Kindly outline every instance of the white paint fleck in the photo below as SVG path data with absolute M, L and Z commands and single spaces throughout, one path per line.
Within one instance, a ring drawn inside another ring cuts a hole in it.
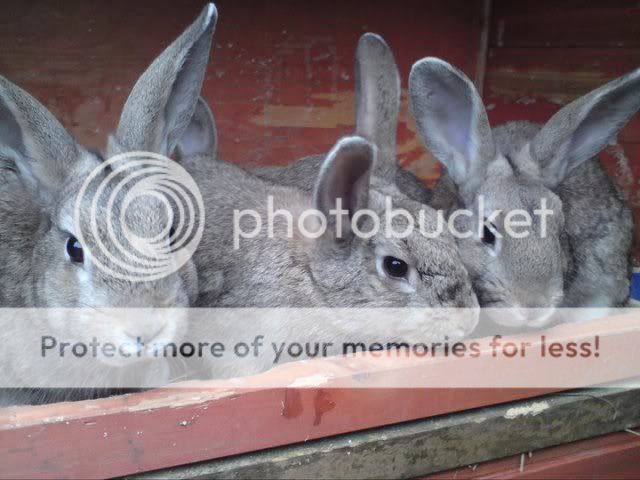
M 524 416 L 536 416 L 550 408 L 550 405 L 545 400 L 540 402 L 535 402 L 528 405 L 523 406 L 515 407 L 508 409 L 504 416 L 505 419 L 513 419 Z
M 536 99 L 531 97 L 525 96 L 523 97 L 521 97 L 516 100 L 516 103 L 519 104 L 527 106 L 531 104 L 532 104 L 536 103 Z
M 325 383 L 332 378 L 332 375 L 322 374 L 316 374 L 305 377 L 302 377 L 295 380 L 287 387 L 313 387 L 321 385 Z

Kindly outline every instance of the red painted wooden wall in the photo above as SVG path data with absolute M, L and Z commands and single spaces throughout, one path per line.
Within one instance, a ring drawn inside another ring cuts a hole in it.
M 425 54 L 445 57 L 472 75 L 477 61 L 480 1 L 458 0 L 443 2 L 431 0 L 407 0 L 396 3 L 378 0 L 305 2 L 292 0 L 256 1 L 246 0 L 218 0 L 219 19 L 204 94 L 214 110 L 218 124 L 222 158 L 244 164 L 287 163 L 300 156 L 327 151 L 339 137 L 353 130 L 353 70 L 356 42 L 361 34 L 370 30 L 384 36 L 394 50 L 403 76 L 403 90 L 411 64 Z M 54 112 L 79 140 L 92 147 L 102 147 L 108 131 L 114 127 L 130 88 L 149 63 L 197 16 L 205 0 L 189 0 L 164 3 L 149 0 L 104 2 L 74 0 L 59 2 L 4 0 L 0 6 L 0 73 L 30 91 Z M 427 157 L 404 115 L 400 128 L 400 154 L 405 162 Z

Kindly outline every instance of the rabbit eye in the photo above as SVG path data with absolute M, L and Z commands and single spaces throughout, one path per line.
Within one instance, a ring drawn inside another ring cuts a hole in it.
M 491 224 L 491 229 L 486 223 L 483 228 L 482 240 L 485 244 L 493 247 L 495 245 L 496 241 L 496 237 L 492 229 L 496 229 L 494 228 L 496 227 Z
M 385 256 L 383 263 L 385 272 L 391 277 L 396 278 L 404 278 L 408 275 L 409 268 L 406 262 L 395 257 Z
M 169 231 L 169 241 L 172 246 L 174 244 L 176 239 L 175 238 L 176 232 L 174 227 L 171 227 Z
M 74 236 L 70 236 L 67 240 L 66 247 L 66 251 L 68 255 L 70 260 L 75 263 L 83 263 L 84 259 L 84 254 L 82 246 L 78 240 Z

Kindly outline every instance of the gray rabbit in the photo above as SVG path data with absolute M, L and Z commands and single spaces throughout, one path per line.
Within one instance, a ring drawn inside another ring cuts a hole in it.
M 523 121 L 511 122 L 491 129 L 484 106 L 471 81 L 459 70 L 438 58 L 424 58 L 413 66 L 409 80 L 411 108 L 424 143 L 446 169 L 434 192 L 432 206 L 452 211 L 462 208 L 470 210 L 472 217 L 459 217 L 461 223 L 473 235 L 459 239 L 459 247 L 482 307 L 510 307 L 514 309 L 507 315 L 494 315 L 497 322 L 512 326 L 542 327 L 553 319 L 554 307 L 620 307 L 628 302 L 630 281 L 630 253 L 633 224 L 628 204 L 606 174 L 595 156 L 606 147 L 640 107 L 640 69 L 617 79 L 565 106 L 543 126 Z M 505 233 L 508 212 L 516 209 L 528 212 L 532 220 L 530 235 L 521 239 Z M 545 219 L 534 211 L 541 209 L 543 199 L 548 210 Z M 484 210 L 480 211 L 480 197 L 484 202 Z
M 392 185 L 381 184 L 380 188 L 370 189 L 370 177 L 380 165 L 375 146 L 360 136 L 342 138 L 326 157 L 320 157 L 318 170 L 310 173 L 314 185 L 310 190 L 289 185 L 277 185 L 229 163 L 217 159 L 213 119 L 197 89 L 183 89 L 188 83 L 181 78 L 203 78 L 208 52 L 203 49 L 190 51 L 187 62 L 179 69 L 174 64 L 182 55 L 180 51 L 165 52 L 158 57 L 137 83 L 127 101 L 116 133 L 109 140 L 108 154 L 144 149 L 165 154 L 177 148 L 181 162 L 197 181 L 206 206 L 204 235 L 194 257 L 199 279 L 199 297 L 196 305 L 202 307 L 413 307 L 465 307 L 474 312 L 459 319 L 434 319 L 423 311 L 412 324 L 414 332 L 423 334 L 423 339 L 466 336 L 477 324 L 477 301 L 453 240 L 446 236 L 429 240 L 417 229 L 404 239 L 387 238 L 382 231 L 367 239 L 357 235 L 352 227 L 354 217 L 362 217 L 357 226 L 368 233 L 372 221 L 362 212 L 369 210 L 378 214 L 384 226 L 387 196 L 394 208 L 406 210 L 415 219 L 424 214 L 426 229 L 435 230 L 436 217 L 430 208 L 403 195 Z M 164 127 L 165 112 L 170 108 L 181 109 L 189 140 L 176 145 L 170 130 Z M 325 232 L 313 238 L 303 234 L 298 221 L 310 210 L 323 213 L 328 220 Z M 285 215 L 279 215 L 270 227 L 265 223 L 251 236 L 239 236 L 238 231 L 253 232 L 257 221 L 253 216 L 237 216 L 239 212 L 250 210 L 262 220 L 267 220 L 269 197 L 275 210 L 286 210 L 292 217 L 291 231 Z M 368 331 L 363 324 L 344 324 L 335 327 L 346 333 L 360 332 L 370 338 L 384 338 L 388 330 Z M 339 220 L 329 213 L 341 201 L 346 213 Z M 408 222 L 405 218 L 395 217 L 389 220 L 400 231 Z M 323 325 L 303 325 L 304 330 L 322 332 Z M 164 76 L 175 71 L 181 72 L 179 78 Z M 383 158 L 390 153 L 382 147 L 380 154 Z M 272 324 L 270 328 L 283 328 Z
M 147 341 L 169 342 L 179 340 L 186 332 L 187 323 L 185 314 L 159 314 L 145 320 L 115 316 L 104 322 L 98 311 L 112 307 L 141 308 L 188 307 L 196 301 L 198 290 L 197 275 L 193 261 L 189 260 L 172 273 L 157 279 L 141 281 L 128 277 L 122 263 L 102 250 L 117 252 L 116 245 L 126 245 L 131 234 L 143 237 L 158 235 L 169 221 L 163 204 L 148 196 L 131 205 L 132 213 L 127 213 L 127 231 L 123 228 L 107 229 L 109 221 L 102 213 L 107 207 L 105 200 L 92 206 L 102 180 L 107 194 L 116 192 L 114 184 L 105 181 L 116 173 L 116 164 L 98 174 L 81 196 L 86 180 L 104 164 L 101 156 L 77 144 L 48 110 L 34 98 L 0 76 L 0 259 L 0 307 L 79 308 L 94 312 L 97 320 L 85 322 L 81 315 L 75 315 L 73 320 L 61 318 L 47 309 L 33 323 L 61 341 L 79 341 L 95 335 L 102 341 L 118 345 L 140 337 Z M 190 54 L 203 58 L 208 55 L 217 14 L 214 6 L 210 3 L 197 19 L 164 53 L 177 55 L 171 66 L 176 70 L 160 75 L 163 82 L 173 81 L 175 95 L 200 91 L 204 72 L 197 69 L 197 76 L 181 75 L 181 69 L 191 61 Z M 2 329 L 2 362 L 6 383 L 30 388 L 30 376 L 56 371 L 56 359 L 49 360 L 43 368 L 15 360 L 28 348 L 37 350 L 37 345 L 26 345 L 24 339 L 30 330 L 9 321 Z M 186 151 L 189 145 L 189 122 L 184 121 L 195 107 L 195 99 L 189 106 L 180 102 L 162 112 L 145 110 L 146 115 L 161 117 L 162 131 L 146 132 L 148 138 L 162 138 L 163 145 L 157 151 L 167 152 L 177 145 Z M 60 400 L 91 398 L 111 391 L 72 389 L 27 389 L 1 392 L 1 403 L 39 403 Z M 60 364 L 70 385 L 97 384 L 91 361 Z M 98 214 L 96 230 L 91 230 L 84 221 L 79 224 L 73 218 L 88 219 L 96 209 Z M 102 366 L 117 376 L 123 374 L 117 365 Z M 146 106 L 136 99 L 131 100 L 140 108 Z M 43 318 L 50 318 L 45 323 L 37 322 Z M 131 189 L 125 186 L 122 194 Z

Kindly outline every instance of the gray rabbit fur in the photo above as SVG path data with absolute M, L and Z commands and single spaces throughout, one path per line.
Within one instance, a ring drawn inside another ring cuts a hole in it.
M 626 305 L 629 295 L 631 266 L 630 258 L 633 224 L 630 210 L 624 197 L 603 170 L 596 155 L 614 141 L 616 135 L 640 107 L 640 69 L 613 81 L 565 106 L 543 126 L 519 120 L 491 129 L 484 106 L 473 84 L 463 73 L 440 59 L 426 58 L 413 65 L 409 82 L 411 108 L 424 143 L 446 169 L 434 192 L 432 206 L 449 211 L 464 208 L 474 211 L 469 224 L 483 223 L 490 211 L 522 209 L 532 214 L 544 197 L 553 213 L 547 217 L 547 235 L 541 239 L 541 222 L 534 217 L 532 234 L 526 238 L 496 237 L 496 233 L 504 233 L 504 213 L 470 237 L 458 240 L 462 258 L 471 276 L 482 307 L 510 307 L 514 309 L 509 315 L 495 315 L 496 322 L 511 326 L 540 327 L 563 315 L 552 315 L 556 307 L 618 307 Z M 478 199 L 484 197 L 486 211 L 478 212 Z

